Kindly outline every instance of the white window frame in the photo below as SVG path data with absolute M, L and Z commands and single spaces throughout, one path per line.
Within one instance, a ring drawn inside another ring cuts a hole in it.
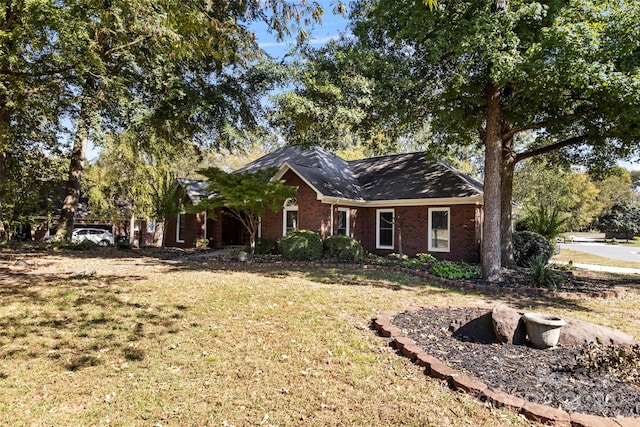
M 338 208 L 338 213 L 337 230 L 337 234 L 341 234 L 339 232 L 339 225 L 340 221 L 339 220 L 340 216 L 340 212 L 345 212 L 345 221 L 346 229 L 345 227 L 346 236 L 350 236 L 350 213 L 351 209 L 349 208 Z
M 376 209 L 376 249 L 394 249 L 395 237 L 395 209 Z M 392 237 L 392 246 L 385 245 L 380 244 L 380 229 L 381 221 L 380 221 L 382 213 L 392 213 L 392 221 L 391 225 Z
M 451 244 L 451 215 L 450 208 L 428 208 L 428 251 L 433 252 L 450 252 Z M 448 244 L 446 248 L 440 248 L 432 246 L 432 230 L 432 216 L 434 212 L 447 212 L 447 216 Z
M 298 212 L 298 207 L 296 199 L 289 199 L 284 202 L 283 217 L 283 231 L 282 235 L 286 237 L 287 231 L 287 212 Z M 293 231 L 298 230 L 299 220 L 299 213 L 298 214 L 296 227 Z
M 185 236 L 184 235 L 180 236 L 180 230 L 181 228 L 180 223 L 184 221 L 183 234 L 186 232 L 186 219 L 185 214 L 181 213 L 177 215 L 176 222 L 176 242 L 179 243 L 183 243 L 186 241 L 184 240 Z

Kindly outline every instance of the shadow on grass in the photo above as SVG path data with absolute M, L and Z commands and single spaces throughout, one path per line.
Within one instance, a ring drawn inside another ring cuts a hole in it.
M 134 301 L 128 294 L 130 288 L 143 278 L 138 276 L 110 276 L 106 275 L 71 278 L 67 275 L 49 275 L 35 276 L 22 274 L 4 275 L 0 289 L 0 306 L 5 314 L 0 316 L 0 357 L 6 360 L 28 361 L 37 358 L 47 358 L 65 370 L 73 371 L 102 364 L 106 361 L 136 362 L 145 359 L 145 350 L 137 346 L 138 341 L 149 338 L 157 339 L 180 330 L 178 324 L 190 307 L 181 304 L 164 306 L 154 303 Z M 0 372 L 0 380 L 9 376 L 10 372 Z
M 265 277 L 278 278 L 299 275 L 309 280 L 324 284 L 334 284 L 344 286 L 361 286 L 381 288 L 394 291 L 407 290 L 425 293 L 440 292 L 450 294 L 453 299 L 457 296 L 472 295 L 485 300 L 491 299 L 497 303 L 503 303 L 517 308 L 538 309 L 552 307 L 563 308 L 578 311 L 592 311 L 577 299 L 554 296 L 550 297 L 521 295 L 507 290 L 499 294 L 477 290 L 460 289 L 441 285 L 431 282 L 427 279 L 389 269 L 373 269 L 357 268 L 347 265 L 343 267 L 325 266 L 321 263 L 311 264 L 307 267 L 289 267 L 276 263 L 249 263 L 245 264 L 229 263 L 213 259 L 204 259 L 192 260 L 186 259 L 182 262 L 176 263 L 173 268 L 177 270 L 251 272 Z

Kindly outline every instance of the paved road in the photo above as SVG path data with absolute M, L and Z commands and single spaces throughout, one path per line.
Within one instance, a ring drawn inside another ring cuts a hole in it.
M 601 243 L 574 243 L 572 244 L 561 244 L 559 245 L 561 249 L 569 249 L 588 253 L 604 257 L 618 260 L 636 262 L 640 263 L 640 248 L 605 244 Z

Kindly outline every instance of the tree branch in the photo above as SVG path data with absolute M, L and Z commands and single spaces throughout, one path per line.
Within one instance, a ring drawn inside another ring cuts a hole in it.
M 583 111 L 579 111 L 562 117 L 558 119 L 554 119 L 546 120 L 539 122 L 511 129 L 510 131 L 503 134 L 502 136 L 503 140 L 512 138 L 517 134 L 524 131 L 541 129 L 545 127 L 554 122 L 561 121 L 561 122 L 587 116 L 597 111 L 597 108 L 592 107 L 587 109 Z
M 541 155 L 562 148 L 573 145 L 577 145 L 582 143 L 586 141 L 586 136 L 577 136 L 561 141 L 557 142 L 553 144 L 517 154 L 515 157 L 515 164 L 521 161 L 537 155 Z
M 148 38 L 150 37 L 147 36 L 140 36 L 136 39 L 132 41 L 122 45 L 114 47 L 104 52 L 103 57 L 109 56 L 110 55 L 119 50 L 123 50 L 140 43 L 144 41 Z

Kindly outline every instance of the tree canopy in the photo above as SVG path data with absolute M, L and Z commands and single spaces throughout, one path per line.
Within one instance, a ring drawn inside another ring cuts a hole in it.
M 421 2 L 402 0 L 356 1 L 351 18 L 355 37 L 344 41 L 332 60 L 336 63 L 347 62 L 339 56 L 348 51 L 358 52 L 352 57 L 367 80 L 375 101 L 367 113 L 365 122 L 381 124 L 392 134 L 393 129 L 409 129 L 430 121 L 435 141 L 445 149 L 455 145 L 475 145 L 484 147 L 485 220 L 483 235 L 483 274 L 486 280 L 500 281 L 500 263 L 509 261 L 510 254 L 512 181 L 516 163 L 536 155 L 556 153 L 556 160 L 585 164 L 593 168 L 605 169 L 620 158 L 638 155 L 640 136 L 640 30 L 634 23 L 640 19 L 640 3 L 625 1 L 599 1 L 544 2 L 493 0 L 440 1 L 430 7 Z M 350 93 L 349 86 L 335 100 Z M 366 67 L 356 58 L 368 58 Z
M 79 195 L 85 151 L 89 140 L 100 143 L 106 133 L 127 130 L 154 144 L 160 143 L 177 145 L 192 140 L 214 147 L 227 147 L 238 143 L 245 131 L 258 123 L 262 96 L 278 75 L 273 67 L 262 61 L 263 55 L 248 24 L 264 20 L 279 37 L 289 34 L 320 17 L 322 10 L 317 4 L 279 0 L 266 3 L 256 0 L 240 2 L 189 0 L 154 2 L 142 0 L 114 0 L 106 2 L 50 0 L 37 1 L 9 0 L 0 11 L 0 188 L 4 188 L 4 159 L 9 151 L 32 137 L 41 138 L 49 128 L 53 143 L 59 146 L 71 142 L 69 177 L 64 205 L 59 225 L 63 231 L 73 224 L 73 216 Z M 60 132 L 69 127 L 69 138 L 60 138 Z

